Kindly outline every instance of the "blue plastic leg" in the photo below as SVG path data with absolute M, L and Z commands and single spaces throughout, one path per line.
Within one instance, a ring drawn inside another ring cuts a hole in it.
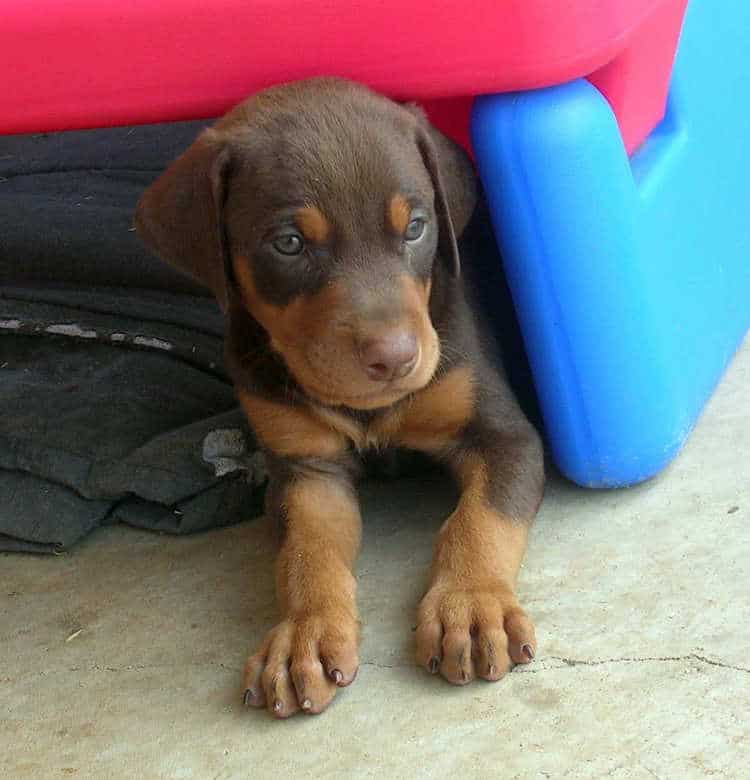
M 750 101 L 737 99 L 750 74 L 741 29 L 749 29 L 750 9 L 738 0 L 729 0 L 722 16 L 704 0 L 694 0 L 688 8 L 666 118 L 632 159 L 627 158 L 610 106 L 595 88 L 583 80 L 543 90 L 486 97 L 476 100 L 472 121 L 472 140 L 534 376 L 548 437 L 557 464 L 568 477 L 584 486 L 607 487 L 636 483 L 658 473 L 680 449 L 750 322 Z M 715 52 L 721 50 L 722 78 L 717 78 Z

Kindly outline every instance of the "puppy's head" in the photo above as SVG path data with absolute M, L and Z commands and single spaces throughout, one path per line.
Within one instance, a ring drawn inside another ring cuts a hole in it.
M 437 366 L 441 347 L 430 317 L 430 299 L 437 274 L 444 280 L 460 274 L 456 240 L 471 215 L 476 198 L 472 168 L 462 151 L 432 128 L 417 109 L 400 106 L 360 86 L 342 80 L 318 79 L 265 90 L 238 106 L 207 131 L 144 193 L 137 208 L 136 225 L 141 238 L 158 254 L 210 287 L 224 309 L 236 297 L 266 332 L 271 348 L 282 358 L 295 380 L 310 396 L 323 403 L 367 410 L 387 405 L 428 384 Z

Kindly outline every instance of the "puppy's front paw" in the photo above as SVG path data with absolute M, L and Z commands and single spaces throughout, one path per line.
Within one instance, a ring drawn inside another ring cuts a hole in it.
M 334 697 L 337 687 L 347 686 L 354 680 L 358 667 L 357 645 L 358 641 L 358 623 L 350 616 L 337 612 L 329 615 L 315 614 L 297 618 L 287 618 L 269 632 L 257 652 L 247 660 L 243 677 L 243 701 L 247 706 L 266 707 L 276 718 L 286 718 L 300 711 L 313 715 L 324 710 Z
M 513 663 L 529 663 L 536 653 L 536 642 L 533 624 L 519 605 L 513 591 L 502 583 L 491 583 L 474 588 L 464 587 L 454 582 L 438 582 L 431 587 L 420 604 L 416 636 L 418 662 L 434 674 L 438 672 L 452 684 L 463 685 L 478 677 L 493 681 L 501 679 Z

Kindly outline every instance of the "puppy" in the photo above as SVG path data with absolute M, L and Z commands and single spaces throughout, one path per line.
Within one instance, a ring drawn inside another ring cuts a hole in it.
M 531 662 L 537 649 L 533 625 L 515 598 L 515 583 L 531 522 L 541 501 L 544 479 L 542 450 L 537 433 L 523 415 L 505 379 L 485 355 L 463 285 L 457 242 L 478 201 L 474 172 L 463 151 L 433 128 L 416 107 L 399 105 L 359 85 L 338 79 L 316 79 L 271 88 L 244 101 L 201 135 L 142 196 L 136 214 L 137 231 L 152 251 L 210 287 L 226 315 L 226 360 L 241 405 L 266 452 L 271 475 L 266 497 L 267 509 L 285 529 L 275 572 L 282 619 L 246 663 L 242 689 L 245 703 L 284 718 L 297 712 L 320 713 L 357 674 L 359 630 L 352 569 L 360 542 L 360 515 L 355 490 L 359 455 L 371 448 L 404 447 L 429 454 L 450 467 L 461 490 L 459 503 L 437 534 L 427 589 L 417 612 L 416 655 L 423 668 L 459 686 L 477 678 L 499 680 L 513 663 Z

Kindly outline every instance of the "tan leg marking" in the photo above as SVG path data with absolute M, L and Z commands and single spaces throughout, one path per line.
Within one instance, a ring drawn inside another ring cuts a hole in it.
M 527 663 L 535 656 L 536 642 L 533 625 L 519 605 L 514 592 L 516 579 L 527 541 L 527 524 L 502 515 L 491 507 L 487 498 L 488 467 L 479 455 L 468 455 L 457 468 L 462 493 L 458 506 L 442 527 L 436 540 L 428 590 L 420 605 L 417 633 L 417 658 L 432 673 L 439 672 L 453 684 L 464 684 L 479 676 L 489 680 L 497 680 L 505 674 L 512 662 Z
M 247 660 L 243 678 L 244 700 L 248 706 L 265 707 L 276 717 L 285 718 L 300 711 L 312 714 L 321 712 L 332 700 L 338 687 L 346 686 L 354 680 L 358 666 L 359 627 L 355 605 L 356 583 L 351 571 L 360 543 L 361 523 L 356 499 L 349 485 L 320 477 L 302 477 L 288 486 L 283 501 L 287 524 L 286 537 L 276 565 L 278 600 L 285 618 L 268 633 L 257 652 Z

